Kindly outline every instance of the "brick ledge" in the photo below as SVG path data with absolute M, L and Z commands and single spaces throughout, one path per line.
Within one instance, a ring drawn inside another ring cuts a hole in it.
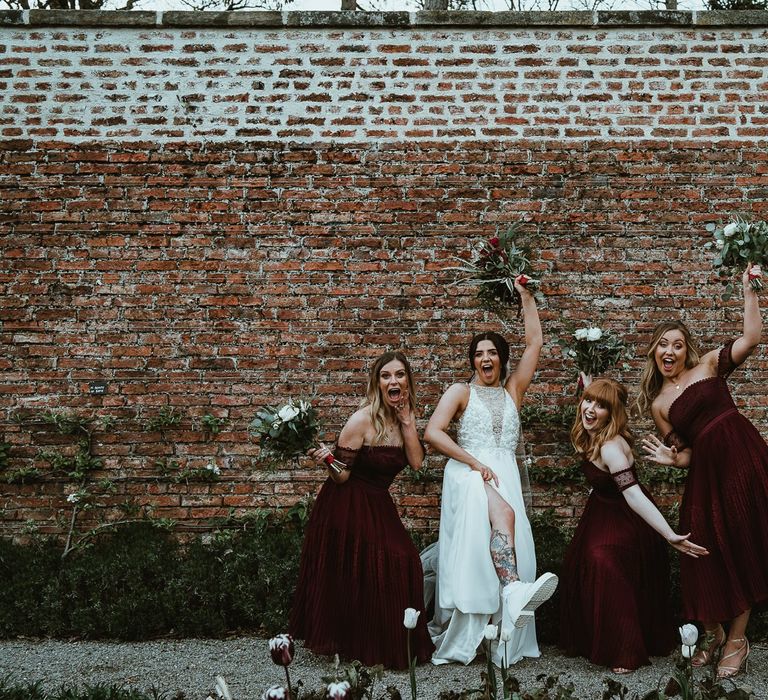
M 134 28 L 161 27 L 253 28 L 276 27 L 294 28 L 299 27 L 372 27 L 395 28 L 441 26 L 470 27 L 530 27 L 534 26 L 627 27 L 661 26 L 672 27 L 701 27 L 768 26 L 768 11 L 595 11 L 519 12 L 364 12 L 342 11 L 323 12 L 295 11 L 271 12 L 265 11 L 216 12 L 171 11 L 163 12 L 141 11 L 100 11 L 14 10 L 0 12 L 0 25 L 23 28 L 81 26 Z

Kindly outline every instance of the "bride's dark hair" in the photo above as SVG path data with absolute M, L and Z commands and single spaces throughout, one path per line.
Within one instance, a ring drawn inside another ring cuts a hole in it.
M 473 374 L 475 370 L 474 363 L 474 357 L 478 344 L 482 341 L 486 340 L 492 342 L 499 355 L 501 372 L 500 377 L 501 384 L 503 383 L 508 372 L 508 365 L 510 353 L 509 343 L 499 334 L 495 332 L 489 331 L 476 334 L 470 341 L 468 356 L 470 368 Z

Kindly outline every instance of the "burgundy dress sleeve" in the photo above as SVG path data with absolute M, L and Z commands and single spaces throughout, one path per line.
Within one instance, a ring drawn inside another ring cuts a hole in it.
M 611 474 L 611 475 L 620 492 L 625 490 L 639 483 L 635 473 L 634 467 L 630 467 L 628 468 Z
M 339 445 L 337 445 L 333 451 L 333 455 L 335 459 L 343 463 L 347 469 L 351 469 L 359 453 L 358 449 L 347 448 Z
M 732 357 L 732 348 L 734 341 L 730 340 L 720 351 L 718 361 L 718 366 L 717 370 L 718 376 L 724 379 L 728 377 L 738 366 L 734 361 Z

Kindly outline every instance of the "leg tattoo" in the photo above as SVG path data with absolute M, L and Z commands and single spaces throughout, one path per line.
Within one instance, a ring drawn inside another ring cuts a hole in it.
M 490 547 L 491 556 L 499 579 L 502 585 L 505 585 L 519 580 L 515 550 L 508 533 L 493 529 L 491 534 Z

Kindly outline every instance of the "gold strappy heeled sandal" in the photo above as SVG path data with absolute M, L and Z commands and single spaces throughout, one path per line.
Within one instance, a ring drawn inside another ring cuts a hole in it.
M 742 671 L 742 667 L 747 671 L 748 661 L 748 657 L 750 653 L 749 641 L 745 638 L 734 638 L 727 641 L 738 643 L 741 645 L 734 651 L 723 656 L 720 660 L 717 670 L 717 679 L 733 678 Z M 743 652 L 746 652 L 735 667 L 732 663 L 724 663 L 729 659 L 737 656 Z
M 698 649 L 691 660 L 691 665 L 697 668 L 709 665 L 713 662 L 717 654 L 726 642 L 727 637 L 723 628 L 720 626 L 713 631 L 706 632 Z

